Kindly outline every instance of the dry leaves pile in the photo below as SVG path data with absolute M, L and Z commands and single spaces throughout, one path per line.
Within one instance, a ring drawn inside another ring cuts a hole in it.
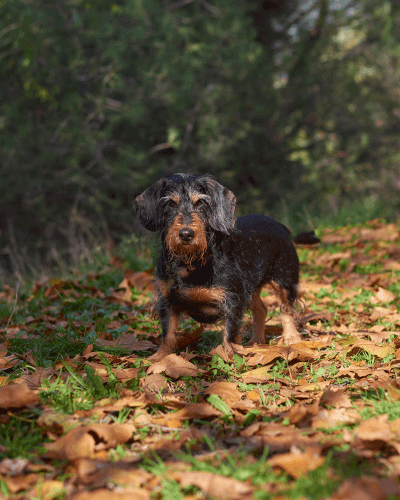
M 399 225 L 371 221 L 367 226 L 325 231 L 319 248 L 298 248 L 302 267 L 303 313 L 299 327 L 304 341 L 292 346 L 281 346 L 278 301 L 270 294 L 263 298 L 271 314 L 265 328 L 269 344 L 255 347 L 236 346 L 234 360 L 228 361 L 217 341 L 221 326 L 205 331 L 189 321 L 181 331 L 181 345 L 199 342 L 152 365 L 146 358 L 159 345 L 158 327 L 150 315 L 152 294 L 151 273 L 126 272 L 120 287 L 110 288 L 90 277 L 73 281 L 36 284 L 26 301 L 36 306 L 3 318 L 0 352 L 0 498 L 95 500 L 133 499 L 282 499 L 286 498 L 379 499 L 400 498 L 400 338 L 400 264 Z M 43 362 L 31 342 L 53 342 L 66 330 L 75 333 L 67 355 L 57 358 L 53 364 Z M 23 434 L 36 433 L 40 440 L 26 452 L 14 450 L 14 444 Z M 16 293 L 9 288 L 0 293 L 0 298 L 12 308 Z M 86 297 L 94 303 L 81 309 L 76 305 Z M 16 348 L 25 340 L 28 347 L 22 352 Z

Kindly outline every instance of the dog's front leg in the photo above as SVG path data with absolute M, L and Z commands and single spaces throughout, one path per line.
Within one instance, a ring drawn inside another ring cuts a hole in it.
M 239 344 L 241 343 L 241 323 L 243 312 L 242 307 L 236 306 L 229 311 L 226 316 L 225 322 L 225 326 L 223 334 L 223 346 L 225 351 L 227 355 L 230 359 L 233 357 L 234 351 L 231 343 L 233 342 Z
M 179 317 L 179 312 L 173 308 L 169 307 L 167 308 L 162 308 L 159 312 L 160 316 L 160 320 L 162 331 L 163 340 L 157 352 L 148 359 L 155 361 L 159 361 L 168 355 L 173 353 L 176 347 L 176 332 L 178 327 Z

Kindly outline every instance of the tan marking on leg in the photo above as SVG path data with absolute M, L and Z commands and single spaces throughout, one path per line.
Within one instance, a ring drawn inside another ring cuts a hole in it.
M 148 358 L 154 362 L 159 361 L 168 355 L 173 353 L 176 347 L 177 342 L 176 337 L 176 332 L 178 327 L 179 317 L 178 313 L 171 312 L 169 319 L 168 331 L 159 348 L 157 352 Z
M 265 320 L 267 312 L 267 309 L 260 296 L 260 291 L 253 293 L 251 305 L 251 309 L 253 313 L 253 330 L 251 338 L 249 344 L 257 343 L 260 344 L 265 344 Z
M 287 296 L 286 290 L 281 286 L 274 282 L 269 283 L 273 289 L 275 294 L 279 297 L 282 303 L 280 308 L 282 325 L 283 329 L 282 340 L 284 344 L 293 344 L 301 341 L 301 337 L 295 326 L 294 318 L 297 314 L 293 307 L 289 302 Z
M 227 337 L 227 335 L 226 326 L 223 333 L 223 345 L 225 352 L 229 359 L 232 359 L 234 352 L 233 348 Z
M 301 342 L 301 337 L 299 333 L 296 328 L 292 314 L 285 313 L 281 311 L 281 319 L 282 323 L 283 331 L 282 339 L 284 344 L 293 344 Z
M 156 287 L 158 291 L 163 297 L 167 298 L 169 297 L 169 293 L 168 282 L 157 278 L 156 281 Z

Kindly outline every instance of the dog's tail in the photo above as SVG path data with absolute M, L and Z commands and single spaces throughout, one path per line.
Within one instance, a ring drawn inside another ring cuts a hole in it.
M 320 243 L 320 239 L 316 236 L 314 231 L 309 231 L 311 232 L 304 232 L 300 233 L 292 239 L 293 242 L 297 244 L 304 245 L 314 245 Z

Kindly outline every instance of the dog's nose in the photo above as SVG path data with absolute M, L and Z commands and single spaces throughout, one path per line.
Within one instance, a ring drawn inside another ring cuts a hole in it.
M 182 241 L 187 242 L 188 242 L 193 239 L 194 235 L 195 234 L 193 230 L 189 228 L 183 228 L 179 230 L 179 236 Z

